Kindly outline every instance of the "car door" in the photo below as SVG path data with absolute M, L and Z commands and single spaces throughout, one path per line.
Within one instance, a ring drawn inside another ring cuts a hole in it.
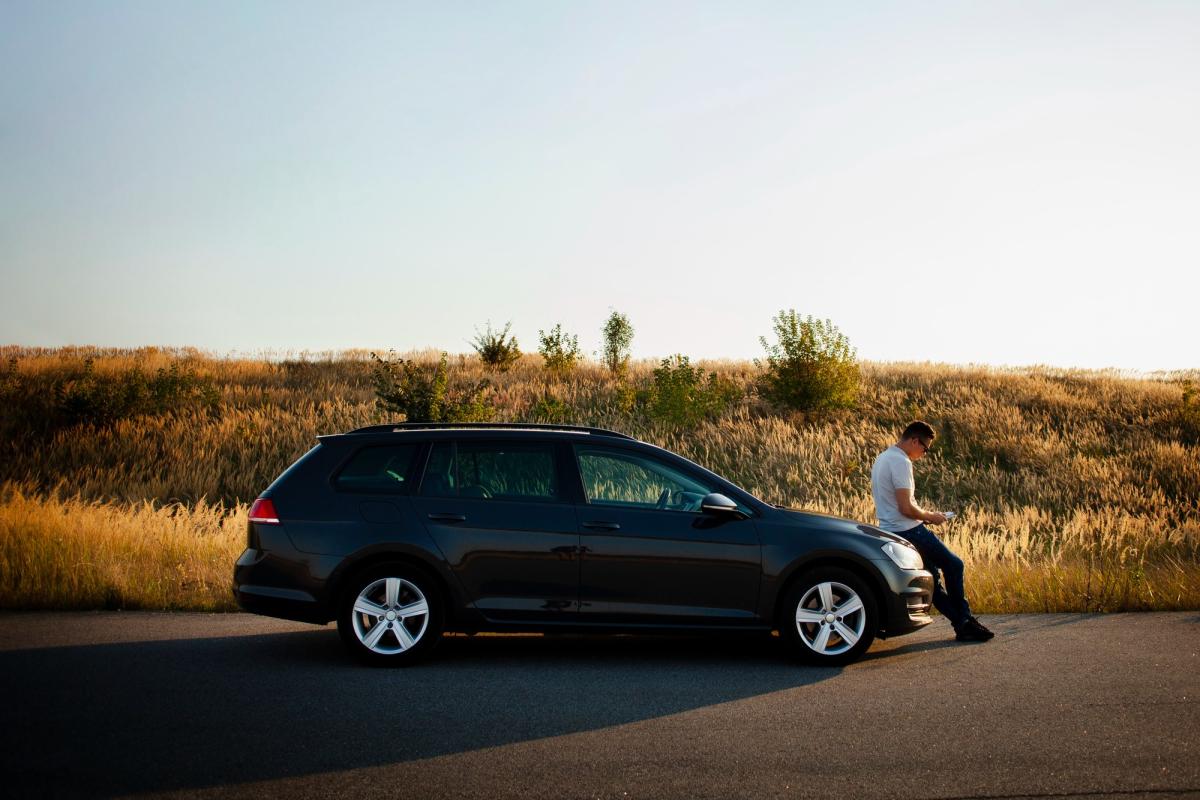
M 574 450 L 586 500 L 580 507 L 580 621 L 588 622 L 644 624 L 706 624 L 743 625 L 756 623 L 756 610 L 761 572 L 761 551 L 753 520 L 714 516 L 700 512 L 700 499 L 717 488 L 678 465 L 644 452 L 610 446 L 576 445 Z
M 559 447 L 552 441 L 505 440 L 477 441 L 467 439 L 433 443 L 418 493 L 412 498 L 417 511 L 473 605 L 488 619 L 501 622 L 570 621 L 577 612 L 579 538 L 575 508 L 564 491 Z

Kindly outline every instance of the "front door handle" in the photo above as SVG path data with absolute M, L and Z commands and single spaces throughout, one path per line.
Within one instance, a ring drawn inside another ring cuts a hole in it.
M 583 523 L 583 527 L 596 530 L 616 530 L 620 529 L 620 523 L 609 521 L 593 521 Z
M 464 514 L 454 513 L 443 513 L 436 512 L 427 514 L 429 519 L 435 521 L 453 523 L 462 522 L 466 522 L 466 517 Z

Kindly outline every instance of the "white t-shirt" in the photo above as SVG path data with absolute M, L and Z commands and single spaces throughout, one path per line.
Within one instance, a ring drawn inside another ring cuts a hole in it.
M 872 492 L 880 527 L 889 532 L 902 532 L 920 525 L 922 521 L 901 515 L 895 494 L 897 489 L 910 489 L 915 491 L 912 462 L 900 447 L 893 445 L 877 456 L 872 468 Z

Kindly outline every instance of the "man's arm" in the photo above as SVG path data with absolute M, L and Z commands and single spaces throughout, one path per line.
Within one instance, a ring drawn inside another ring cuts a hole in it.
M 942 513 L 923 510 L 914 500 L 912 489 L 908 488 L 894 490 L 899 512 L 906 517 L 930 524 L 938 524 L 946 522 L 946 518 Z

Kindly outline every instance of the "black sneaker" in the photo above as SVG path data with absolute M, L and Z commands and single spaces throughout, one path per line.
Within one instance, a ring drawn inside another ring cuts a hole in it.
M 969 641 L 984 642 L 994 638 L 994 633 L 981 624 L 975 617 L 969 617 L 966 621 L 956 628 L 956 641 Z

